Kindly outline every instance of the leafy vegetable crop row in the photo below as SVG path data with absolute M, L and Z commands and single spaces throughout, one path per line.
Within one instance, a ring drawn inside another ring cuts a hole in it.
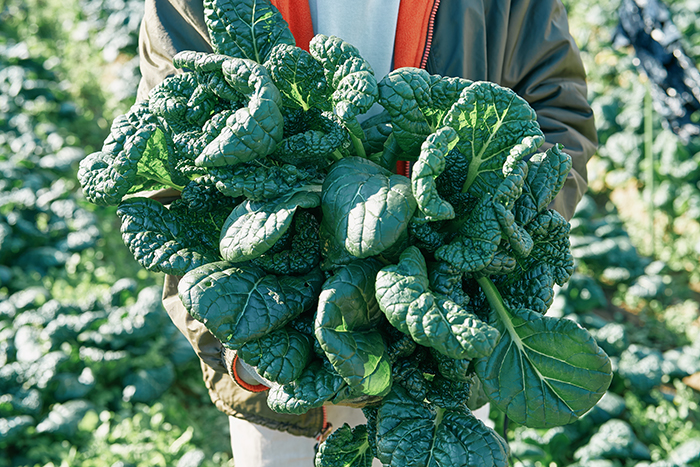
M 530 106 L 510 90 L 488 83 L 432 76 L 419 69 L 398 69 L 377 83 L 370 67 L 354 47 L 335 37 L 315 36 L 308 53 L 297 47 L 282 17 L 268 2 L 249 2 L 205 1 L 205 17 L 216 53 L 180 52 L 172 62 L 184 72 L 167 79 L 114 123 L 102 149 L 84 158 L 78 175 L 87 198 L 98 205 L 119 205 L 123 240 L 145 269 L 181 276 L 179 294 L 189 312 L 271 384 L 267 405 L 282 413 L 302 413 L 326 403 L 362 403 L 369 421 L 367 426 L 340 429 L 321 446 L 316 465 L 366 465 L 375 455 L 386 465 L 477 462 L 483 465 L 507 465 L 509 449 L 503 439 L 472 416 L 467 406 L 470 394 L 482 393 L 512 421 L 537 428 L 570 424 L 596 404 L 612 381 L 610 361 L 589 333 L 571 320 L 544 316 L 553 300 L 555 284 L 564 285 L 573 272 L 568 223 L 548 206 L 563 184 L 572 162 L 559 146 L 538 154 L 544 139 Z M 167 208 L 140 192 L 167 188 L 179 190 L 182 196 Z M 411 178 L 392 173 L 398 159 L 415 161 Z M 385 112 L 361 123 L 359 118 L 377 102 Z M 347 436 L 355 440 L 353 451 L 346 450 Z
M 690 285 L 697 291 L 700 280 L 700 176 L 700 139 L 696 136 L 684 141 L 669 129 L 650 101 L 649 84 L 638 68 L 634 49 L 630 46 L 616 46 L 614 39 L 617 26 L 619 1 L 567 2 L 573 34 L 582 51 L 589 75 L 589 99 L 596 115 L 600 145 L 598 156 L 589 164 L 590 186 L 593 193 L 600 194 L 614 202 L 634 243 L 643 254 L 663 260 L 673 270 L 689 274 Z M 696 64 L 700 61 L 697 10 L 697 2 L 690 0 L 668 0 L 663 2 L 669 9 L 671 17 L 686 51 Z M 692 120 L 698 123 L 700 115 L 694 115 Z M 664 44 L 670 37 L 659 41 Z
M 590 99 L 595 110 L 601 144 L 599 153 L 589 165 L 590 197 L 584 198 L 572 222 L 571 241 L 576 271 L 568 283 L 557 291 L 550 314 L 576 320 L 590 329 L 601 347 L 611 356 L 615 375 L 610 389 L 596 407 L 579 421 L 565 427 L 542 430 L 510 426 L 509 433 L 515 466 L 574 465 L 615 467 L 644 466 L 700 466 L 700 433 L 698 429 L 698 338 L 700 307 L 697 292 L 697 216 L 693 208 L 697 194 L 697 141 L 684 145 L 672 131 L 663 128 L 659 114 L 645 110 L 647 86 L 635 65 L 634 49 L 613 46 L 613 36 L 617 26 L 619 1 L 596 0 L 580 2 L 564 2 L 569 13 L 571 30 L 581 49 L 589 76 Z M 682 36 L 686 51 L 697 61 L 699 56 L 697 2 L 684 0 L 665 1 Z M 653 179 L 649 179 L 650 171 L 645 139 L 652 135 Z M 649 115 L 654 120 L 650 134 L 645 123 Z
M 44 3 L 33 11 L 31 2 L 5 2 L 0 8 L 0 182 L 0 466 L 77 465 L 88 467 L 119 465 L 224 465 L 231 454 L 210 452 L 227 450 L 225 433 L 211 438 L 217 449 L 211 450 L 205 439 L 205 430 L 185 408 L 185 403 L 199 413 L 211 413 L 207 424 L 215 430 L 225 432 L 225 417 L 210 405 L 193 351 L 163 312 L 157 278 L 141 270 L 121 241 L 114 220 L 114 210 L 98 210 L 82 198 L 75 175 L 79 160 L 86 156 L 83 148 L 102 140 L 105 134 L 88 103 L 100 102 L 98 115 L 108 111 L 107 96 L 117 102 L 116 90 L 95 93 L 75 76 L 88 61 L 103 63 L 91 56 L 70 70 L 70 55 L 88 49 L 91 41 L 65 45 L 67 32 L 56 31 L 56 24 L 70 26 L 82 21 L 84 32 L 102 27 L 110 5 L 84 2 L 74 9 L 78 2 Z M 115 44 L 133 43 L 134 38 L 123 40 L 128 31 L 111 28 Z M 133 16 L 138 24 L 138 9 L 126 8 L 120 14 Z
M 680 276 L 661 261 L 640 255 L 632 244 L 620 218 L 601 207 L 590 197 L 585 197 L 572 220 L 572 252 L 575 258 L 577 270 L 567 284 L 558 289 L 549 314 L 577 321 L 588 328 L 613 362 L 614 378 L 610 388 L 594 409 L 572 424 L 544 430 L 510 425 L 508 432 L 514 465 L 522 467 L 553 465 L 622 467 L 627 466 L 694 466 L 700 464 L 700 432 L 697 428 L 700 415 L 697 399 L 698 384 L 691 381 L 700 370 L 700 305 L 687 288 L 687 276 Z M 505 429 L 502 419 L 497 422 L 498 429 Z

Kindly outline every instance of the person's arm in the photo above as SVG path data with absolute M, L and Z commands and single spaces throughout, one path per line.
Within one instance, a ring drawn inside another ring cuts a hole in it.
M 172 64 L 172 58 L 178 51 L 187 50 L 211 51 L 207 36 L 203 13 L 203 5 L 201 1 L 174 0 L 146 0 L 144 16 L 139 33 L 139 45 L 140 65 L 142 76 L 139 86 L 137 100 L 142 100 L 146 98 L 150 90 L 167 77 L 178 73 Z M 229 373 L 221 357 L 222 345 L 206 328 L 202 323 L 191 317 L 184 307 L 178 295 L 177 288 L 179 277 L 166 275 L 163 293 L 163 305 L 174 324 L 188 340 L 201 361 L 217 372 Z M 166 205 L 179 197 L 179 193 L 173 190 L 164 190 L 149 196 Z
M 502 85 L 509 87 L 526 99 L 537 113 L 539 123 L 547 139 L 543 150 L 557 143 L 563 144 L 565 152 L 572 156 L 573 168 L 564 187 L 553 203 L 553 207 L 568 220 L 573 216 L 575 208 L 587 189 L 587 177 L 586 164 L 597 149 L 597 136 L 593 113 L 587 99 L 586 74 L 577 45 L 569 32 L 566 12 L 560 0 L 516 0 L 511 3 L 508 35 L 504 60 Z
M 178 71 L 172 66 L 172 59 L 175 54 L 184 50 L 191 50 L 205 52 L 212 52 L 204 19 L 203 1 L 173 0 L 146 0 L 144 14 L 139 33 L 139 45 L 140 67 L 142 76 L 139 86 L 137 99 L 142 100 L 147 96 L 149 91 L 167 77 L 174 74 Z

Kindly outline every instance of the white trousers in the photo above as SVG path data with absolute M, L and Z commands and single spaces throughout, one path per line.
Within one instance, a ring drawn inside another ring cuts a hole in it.
M 229 416 L 234 463 L 236 467 L 314 467 L 314 446 L 317 442 L 315 439 L 291 434 L 271 429 Z M 360 409 L 341 406 L 326 406 L 327 419 L 335 429 L 346 423 L 353 427 L 357 425 L 366 423 L 366 419 Z M 493 423 L 488 418 L 489 411 L 488 405 L 473 413 L 487 425 L 492 427 Z M 381 467 L 379 460 L 375 458 L 371 467 Z

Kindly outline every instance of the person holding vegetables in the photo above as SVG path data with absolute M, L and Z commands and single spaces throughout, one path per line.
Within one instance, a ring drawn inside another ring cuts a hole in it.
M 562 189 L 550 206 L 569 220 L 586 190 L 586 163 L 595 151 L 597 139 L 592 110 L 588 104 L 584 69 L 577 46 L 569 33 L 566 12 L 560 0 L 357 0 L 350 2 L 334 0 L 271 0 L 287 22 L 298 46 L 306 50 L 315 33 L 337 36 L 357 47 L 372 66 L 378 80 L 395 68 L 419 67 L 432 74 L 493 82 L 512 89 L 532 106 L 546 141 L 540 151 L 561 143 L 573 159 L 573 167 Z M 167 275 L 163 297 L 164 306 L 177 326 L 189 340 L 201 360 L 204 381 L 216 406 L 231 417 L 233 451 L 236 465 L 243 467 L 268 466 L 283 462 L 289 467 L 313 465 L 315 438 L 326 435 L 330 425 L 361 423 L 364 418 L 359 408 L 333 406 L 311 410 L 303 415 L 278 414 L 267 407 L 264 392 L 268 387 L 255 372 L 238 360 L 233 352 L 222 351 L 221 343 L 199 322 L 187 313 L 177 293 L 178 277 Z M 167 77 L 179 72 L 171 63 L 175 53 L 186 50 L 211 52 L 202 0 L 146 0 L 145 14 L 140 33 L 141 80 L 137 97 L 144 100 L 150 90 Z M 178 197 L 178 192 L 167 190 L 153 195 L 154 199 L 166 204 Z M 398 172 L 408 171 L 404 164 L 398 163 Z

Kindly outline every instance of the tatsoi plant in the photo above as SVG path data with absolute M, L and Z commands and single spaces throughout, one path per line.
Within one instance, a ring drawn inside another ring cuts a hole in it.
M 173 62 L 183 72 L 165 80 L 125 115 L 116 119 L 103 149 L 84 158 L 78 174 L 85 194 L 94 204 L 119 204 L 123 238 L 137 259 L 146 269 L 182 276 L 178 292 L 188 312 L 272 384 L 267 402 L 274 411 L 299 414 L 328 403 L 363 405 L 368 425 L 340 428 L 320 446 L 316 466 L 370 466 L 373 456 L 390 466 L 508 465 L 508 443 L 472 415 L 466 403 L 484 395 L 513 421 L 535 428 L 571 423 L 595 405 L 612 381 L 610 360 L 586 331 L 574 322 L 544 316 L 553 300 L 553 286 L 564 284 L 573 272 L 568 223 L 548 206 L 561 188 L 572 163 L 559 145 L 538 154 L 544 139 L 533 110 L 514 92 L 491 83 L 435 76 L 414 68 L 397 69 L 379 82 L 356 48 L 335 37 L 315 36 L 308 52 L 297 47 L 279 12 L 266 1 L 206 0 L 205 15 L 215 53 L 181 52 Z M 182 193 L 168 208 L 138 192 L 169 187 Z M 397 160 L 415 161 L 410 178 L 392 172 Z M 385 111 L 367 120 L 361 117 L 377 102 Z

